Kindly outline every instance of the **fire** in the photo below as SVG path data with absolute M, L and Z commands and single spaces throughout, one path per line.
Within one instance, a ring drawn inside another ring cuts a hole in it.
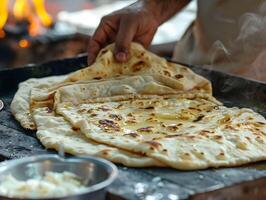
M 51 17 L 47 12 L 44 5 L 45 5 L 44 0 L 33 0 L 33 4 L 34 2 L 36 12 L 40 19 L 42 24 L 47 27 L 51 26 L 53 22 Z
M 25 19 L 25 18 L 29 17 L 30 13 L 31 15 L 30 8 L 29 4 L 27 4 L 27 0 L 16 0 L 13 7 L 13 13 L 16 19 L 21 20 Z
M 45 8 L 45 1 L 43 0 L 15 0 L 15 2 L 13 8 L 13 14 L 16 20 L 21 21 L 26 21 L 30 24 L 29 25 L 28 31 L 31 36 L 35 36 L 41 33 L 42 26 L 47 27 L 51 26 L 53 22 L 52 18 L 48 13 Z M 9 0 L 0 0 L 0 38 L 5 36 L 3 29 L 8 19 L 8 6 Z
M 5 32 L 4 31 L 0 29 L 0 38 L 4 38 L 5 36 Z
M 23 39 L 19 41 L 19 46 L 22 48 L 27 48 L 30 44 L 28 40 Z
M 2 0 L 0 4 L 0 31 L 1 31 L 6 23 L 8 16 L 8 8 L 7 10 L 8 4 L 8 0 Z

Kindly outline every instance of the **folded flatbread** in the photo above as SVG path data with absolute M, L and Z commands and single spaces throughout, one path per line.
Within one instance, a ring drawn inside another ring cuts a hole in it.
M 199 75 L 195 73 L 187 67 L 170 62 L 165 59 L 154 54 L 150 52 L 145 49 L 140 45 L 134 42 L 131 46 L 131 50 L 129 56 L 129 60 L 124 63 L 117 63 L 114 58 L 113 54 L 114 48 L 114 43 L 108 46 L 101 50 L 94 64 L 87 68 L 79 70 L 69 75 L 65 82 L 74 82 L 84 80 L 90 80 L 94 79 L 98 80 L 103 79 L 107 79 L 123 75 L 153 75 L 157 76 L 159 75 L 164 77 L 174 84 L 179 87 L 178 90 L 187 91 L 193 91 L 204 92 L 210 94 L 212 93 L 211 83 L 206 79 Z
M 25 81 L 19 84 L 19 88 L 14 97 L 11 104 L 11 111 L 17 121 L 19 121 L 22 127 L 26 128 L 24 129 L 36 130 L 36 126 L 34 121 L 32 117 L 32 113 L 30 111 L 30 102 L 31 90 L 35 88 L 42 89 L 51 87 L 56 84 L 58 84 L 63 81 L 67 77 L 65 76 L 51 76 L 53 77 L 49 77 L 37 79 L 33 78 Z
M 202 169 L 210 167 L 235 166 L 266 159 L 266 120 L 260 115 L 249 109 L 229 108 L 224 106 L 212 96 L 211 83 L 206 79 L 196 74 L 186 67 L 172 63 L 149 52 L 140 45 L 133 42 L 130 50 L 129 61 L 125 63 L 117 63 L 113 58 L 114 44 L 102 49 L 93 65 L 65 76 L 51 77 L 40 79 L 31 79 L 21 83 L 11 105 L 12 112 L 21 125 L 28 129 L 37 130 L 37 137 L 46 148 L 59 150 L 60 144 L 64 144 L 65 151 L 74 155 L 90 155 L 103 157 L 117 163 L 132 167 L 167 166 L 177 169 L 186 170 Z

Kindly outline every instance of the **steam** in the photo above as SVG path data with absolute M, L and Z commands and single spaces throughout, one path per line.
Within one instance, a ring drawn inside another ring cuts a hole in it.
M 226 60 L 230 63 L 232 62 L 230 58 L 231 54 L 223 44 L 220 40 L 217 40 L 213 45 L 211 49 L 210 48 L 210 52 L 214 52 L 212 53 L 211 54 L 211 63 L 218 63 L 222 60 Z
M 228 71 L 259 80 L 266 81 L 266 3 L 263 3 L 258 10 L 257 13 L 247 13 L 240 17 L 239 23 L 239 31 L 238 35 L 233 43 L 227 48 L 223 44 L 221 41 L 216 41 L 213 45 L 211 51 L 210 57 L 212 65 L 218 66 L 222 69 L 223 68 Z

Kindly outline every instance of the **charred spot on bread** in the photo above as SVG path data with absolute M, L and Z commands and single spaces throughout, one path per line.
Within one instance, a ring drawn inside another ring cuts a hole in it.
M 217 141 L 219 141 L 223 139 L 223 136 L 219 135 L 214 135 L 213 138 Z
M 161 143 L 154 141 L 146 141 L 145 143 L 150 145 L 150 147 L 157 149 L 162 146 Z
M 100 152 L 103 156 L 108 156 L 110 150 L 109 149 L 105 149 Z
M 99 120 L 99 123 L 100 127 L 107 131 L 110 130 L 120 131 L 120 128 L 118 124 L 111 120 L 105 119 L 101 120 Z
M 180 79 L 184 77 L 182 74 L 176 74 L 175 77 L 176 79 Z
M 139 132 L 152 132 L 153 130 L 153 126 L 146 126 L 148 127 L 143 127 L 136 130 Z
M 122 120 L 122 116 L 118 114 L 110 114 L 109 117 L 117 121 L 118 121 Z
M 143 108 L 149 110 L 150 109 L 154 109 L 154 106 L 150 106 Z
M 167 130 L 171 131 L 175 131 L 179 129 L 179 126 L 176 124 L 171 124 L 166 127 L 167 129 Z
M 138 62 L 132 66 L 132 70 L 133 72 L 137 72 L 140 71 L 145 64 L 145 62 L 144 61 L 140 61 Z
M 99 110 L 106 111 L 110 111 L 110 108 L 104 107 L 106 106 L 103 106 L 99 107 Z
M 171 73 L 168 71 L 164 70 L 163 73 L 165 76 L 171 77 Z
M 134 138 L 136 138 L 140 136 L 140 135 L 135 132 L 131 132 L 123 135 L 126 136 L 130 136 Z
M 180 134 L 176 134 L 172 135 L 168 135 L 164 137 L 166 138 L 170 138 L 179 137 L 182 135 Z
M 202 120 L 205 116 L 204 115 L 200 115 L 194 120 L 192 121 L 194 122 L 198 122 Z
M 99 77 L 95 77 L 92 79 L 97 80 L 101 80 L 103 78 L 101 77 L 97 76 Z
M 72 130 L 75 131 L 79 131 L 81 129 L 77 127 L 72 127 Z

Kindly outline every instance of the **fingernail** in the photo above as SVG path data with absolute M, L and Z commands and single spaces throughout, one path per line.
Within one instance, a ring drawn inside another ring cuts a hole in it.
M 116 53 L 116 59 L 121 62 L 126 62 L 127 60 L 127 53 L 123 52 L 120 52 Z

